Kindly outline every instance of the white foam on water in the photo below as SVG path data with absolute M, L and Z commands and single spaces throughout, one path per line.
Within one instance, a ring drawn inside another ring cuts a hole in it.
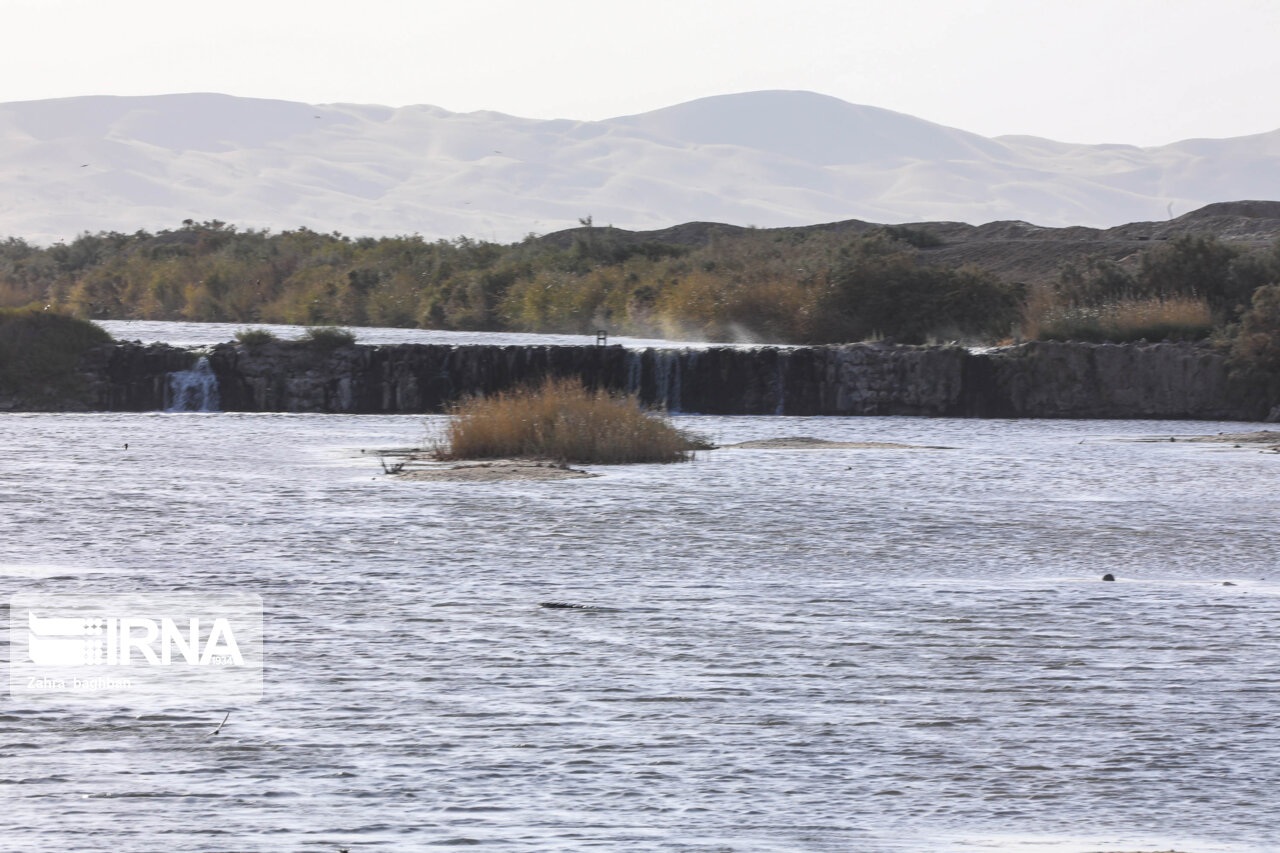
M 194 366 L 190 370 L 172 372 L 168 376 L 168 390 L 166 412 L 219 412 L 220 402 L 217 378 L 206 356 L 200 356 Z
M 28 578 L 35 579 L 61 577 L 72 577 L 82 575 L 111 574 L 119 570 L 103 567 L 31 564 L 20 564 L 0 563 L 0 576 L 12 578 Z

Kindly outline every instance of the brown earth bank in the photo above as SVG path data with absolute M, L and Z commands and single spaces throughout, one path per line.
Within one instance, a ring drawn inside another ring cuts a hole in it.
M 551 459 L 528 457 L 520 457 L 468 460 L 443 460 L 434 447 L 398 447 L 359 450 L 360 457 L 377 459 L 382 471 L 390 480 L 409 481 L 466 482 L 534 481 L 545 481 L 586 478 L 599 476 Z
M 404 468 L 389 476 L 401 481 L 467 482 L 548 481 L 590 478 L 598 475 L 549 461 L 517 459 L 492 460 L 452 463 L 434 463 L 415 459 L 408 462 Z M 418 464 L 422 467 L 408 467 Z

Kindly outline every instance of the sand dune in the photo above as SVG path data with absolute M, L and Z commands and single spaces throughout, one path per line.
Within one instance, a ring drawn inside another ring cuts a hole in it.
M 988 138 L 893 112 L 807 92 L 756 92 L 713 97 L 637 115 L 603 121 L 531 120 L 490 112 L 455 114 L 433 106 L 312 105 L 209 94 L 77 98 L 0 104 L 0 233 L 47 243 L 82 231 L 174 228 L 185 219 L 220 219 L 246 227 L 309 228 L 363 235 L 418 233 L 431 238 L 463 235 L 504 241 L 576 225 L 581 216 L 628 229 L 654 229 L 693 219 L 763 226 L 799 225 L 855 218 L 881 222 L 1026 220 L 1042 225 L 1112 225 L 1175 215 L 1217 200 L 1280 197 L 1280 131 L 1236 139 L 1192 140 L 1155 148 L 1114 145 L 1074 145 L 1030 137 Z

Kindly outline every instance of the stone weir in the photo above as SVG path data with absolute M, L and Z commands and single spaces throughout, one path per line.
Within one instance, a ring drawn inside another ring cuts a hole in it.
M 579 377 L 590 386 L 637 394 L 642 402 L 677 412 L 717 414 L 942 414 L 953 411 L 961 395 L 965 350 L 956 349 L 856 346 L 790 349 L 770 348 L 649 349 L 632 351 L 621 347 L 401 345 L 341 348 L 327 353 L 286 343 L 252 349 L 221 344 L 209 353 L 224 410 L 371 413 L 433 412 L 468 394 L 487 394 L 549 376 Z
M 959 347 L 920 347 L 865 344 L 791 348 L 625 349 L 621 347 L 389 345 L 345 347 L 329 351 L 288 343 L 249 348 L 226 343 L 208 353 L 224 410 L 356 413 L 435 413 L 466 394 L 486 394 L 549 376 L 575 376 L 592 386 L 637 394 L 643 402 L 677 412 L 709 414 L 850 415 L 897 415 L 1023 417 L 1261 419 L 1272 407 L 1231 377 L 1225 358 L 1207 347 L 1184 344 L 1109 345 L 1033 343 L 975 353 Z
M 1211 419 L 1256 420 L 1280 418 L 1280 408 L 1260 390 L 1231 375 L 1224 357 L 1208 347 L 1171 343 L 1114 345 L 1031 343 L 973 353 L 961 347 L 923 347 L 858 344 L 834 346 L 628 350 L 618 346 L 353 345 L 327 350 L 309 344 L 284 342 L 252 347 L 228 343 L 201 351 L 217 382 L 212 396 L 221 410 L 372 414 L 438 412 L 467 394 L 487 394 L 549 376 L 579 377 L 590 386 L 637 394 L 643 402 L 676 412 L 727 415 L 904 415 L 998 417 Z M 181 370 L 189 386 L 199 353 L 161 345 L 120 344 L 90 352 L 81 368 L 91 393 L 88 408 L 133 411 L 183 408 L 173 375 Z

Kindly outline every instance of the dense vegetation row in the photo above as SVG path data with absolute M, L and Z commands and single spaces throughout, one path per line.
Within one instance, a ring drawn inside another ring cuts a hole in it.
M 1056 282 L 1033 287 L 1001 280 L 979 267 L 948 268 L 928 262 L 937 237 L 919 228 L 896 226 L 852 236 L 818 228 L 714 234 L 700 247 L 626 241 L 610 228 L 582 227 L 567 242 L 533 238 L 509 246 L 467 239 L 428 241 L 416 236 L 358 239 L 303 229 L 278 233 L 238 229 L 222 222 L 187 223 L 172 231 L 88 234 L 43 249 L 13 237 L 0 244 L 0 307 L 38 304 L 86 318 L 149 319 L 588 333 L 598 329 L 625 334 L 763 342 L 824 343 L 887 337 L 904 343 L 943 340 L 990 342 L 1021 338 L 1103 340 L 1232 338 L 1256 358 L 1273 358 L 1280 342 L 1269 337 L 1280 286 L 1280 243 L 1267 250 L 1251 250 L 1206 236 L 1186 236 L 1160 244 L 1125 263 L 1092 260 L 1064 270 Z

